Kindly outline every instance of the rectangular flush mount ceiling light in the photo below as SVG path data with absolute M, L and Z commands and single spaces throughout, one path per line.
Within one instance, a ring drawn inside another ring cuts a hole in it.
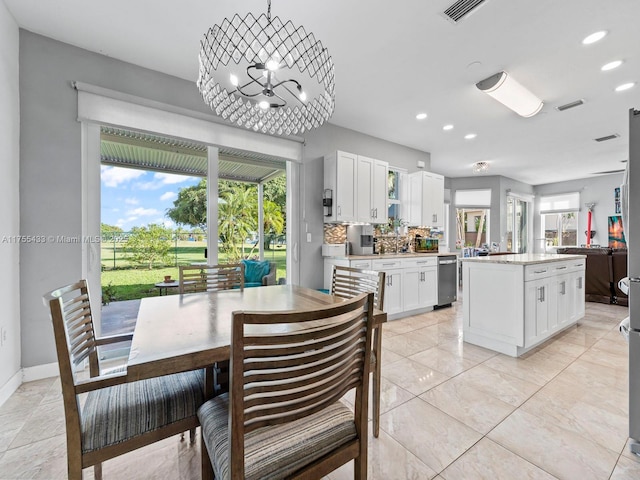
M 477 83 L 477 88 L 486 93 L 523 117 L 530 117 L 538 113 L 542 108 L 543 102 L 504 71 L 502 71 Z

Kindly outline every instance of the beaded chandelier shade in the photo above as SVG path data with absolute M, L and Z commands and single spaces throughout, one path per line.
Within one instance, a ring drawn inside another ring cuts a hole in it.
M 201 43 L 199 76 L 197 84 L 204 100 L 216 114 L 235 124 L 258 132 L 281 135 L 294 135 L 320 126 L 332 116 L 335 106 L 334 64 L 328 52 L 312 33 L 307 34 L 303 27 L 296 27 L 289 21 L 284 23 L 277 17 L 271 18 L 269 0 L 267 13 L 256 18 L 250 13 L 243 18 L 238 15 L 210 28 Z M 317 93 L 313 98 L 307 98 L 308 94 L 301 81 L 312 83 Z M 223 80 L 226 72 L 229 78 L 226 85 Z M 240 74 L 241 68 L 245 68 L 244 74 Z

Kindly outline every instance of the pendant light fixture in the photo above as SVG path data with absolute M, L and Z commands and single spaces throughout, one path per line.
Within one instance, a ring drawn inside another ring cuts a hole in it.
M 543 102 L 506 72 L 502 71 L 477 83 L 476 85 L 478 89 L 486 93 L 521 116 L 526 117 L 531 117 L 538 113 L 543 107 Z
M 237 14 L 210 28 L 201 42 L 199 58 L 200 67 L 197 85 L 205 102 L 220 116 L 235 124 L 258 132 L 281 135 L 294 135 L 320 126 L 331 117 L 335 107 L 334 63 L 328 52 L 312 33 L 307 34 L 304 28 L 294 26 L 290 21 L 284 22 L 277 17 L 271 19 L 271 1 L 268 0 L 267 13 L 256 18 L 250 13 L 243 18 Z

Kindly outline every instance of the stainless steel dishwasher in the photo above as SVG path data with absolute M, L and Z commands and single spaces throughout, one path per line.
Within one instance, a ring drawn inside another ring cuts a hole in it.
M 457 256 L 455 255 L 438 256 L 438 299 L 437 306 L 439 307 L 451 305 L 451 303 L 457 301 L 457 269 Z

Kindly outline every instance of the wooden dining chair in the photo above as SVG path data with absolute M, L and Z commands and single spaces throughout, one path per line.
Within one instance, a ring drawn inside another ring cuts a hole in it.
M 236 264 L 202 265 L 179 266 L 179 289 L 180 293 L 212 292 L 224 290 L 231 290 L 235 289 L 243 291 L 245 284 L 245 264 L 241 262 Z M 212 368 L 214 391 L 216 395 L 228 391 L 229 385 L 229 361 L 217 362 Z
M 281 312 L 235 312 L 233 316 L 231 346 L 231 393 L 212 398 L 197 411 L 202 427 L 203 480 L 215 473 L 215 479 L 242 479 L 321 478 L 348 461 L 354 460 L 355 479 L 365 479 L 367 474 L 367 422 L 368 382 L 370 362 L 373 294 L 363 294 L 353 299 L 312 310 Z M 353 388 L 356 392 L 354 412 L 340 401 L 341 397 Z
M 180 293 L 208 292 L 235 289 L 244 290 L 244 266 L 241 262 L 237 264 L 201 265 L 179 266 L 179 289 Z
M 132 339 L 131 334 L 97 338 L 95 335 L 87 281 L 81 280 L 76 283 L 59 288 L 44 296 L 45 304 L 49 306 L 52 320 L 60 374 L 65 414 L 67 443 L 68 477 L 73 480 L 82 479 L 82 469 L 94 466 L 95 479 L 100 480 L 102 476 L 102 462 L 138 448 L 197 427 L 199 423 L 196 413 L 204 401 L 204 371 L 193 371 L 127 383 L 126 370 L 106 373 L 100 369 L 98 347 L 104 345 Z M 89 366 L 89 379 L 80 379 L 75 373 L 86 360 Z
M 345 298 L 350 298 L 361 293 L 374 293 L 374 306 L 379 310 L 384 311 L 384 300 L 385 272 L 380 272 L 333 265 L 330 294 Z M 373 374 L 372 394 L 373 414 L 373 434 L 376 439 L 379 435 L 381 391 L 381 368 L 382 326 L 374 330 L 371 362 L 372 360 L 371 370 Z

